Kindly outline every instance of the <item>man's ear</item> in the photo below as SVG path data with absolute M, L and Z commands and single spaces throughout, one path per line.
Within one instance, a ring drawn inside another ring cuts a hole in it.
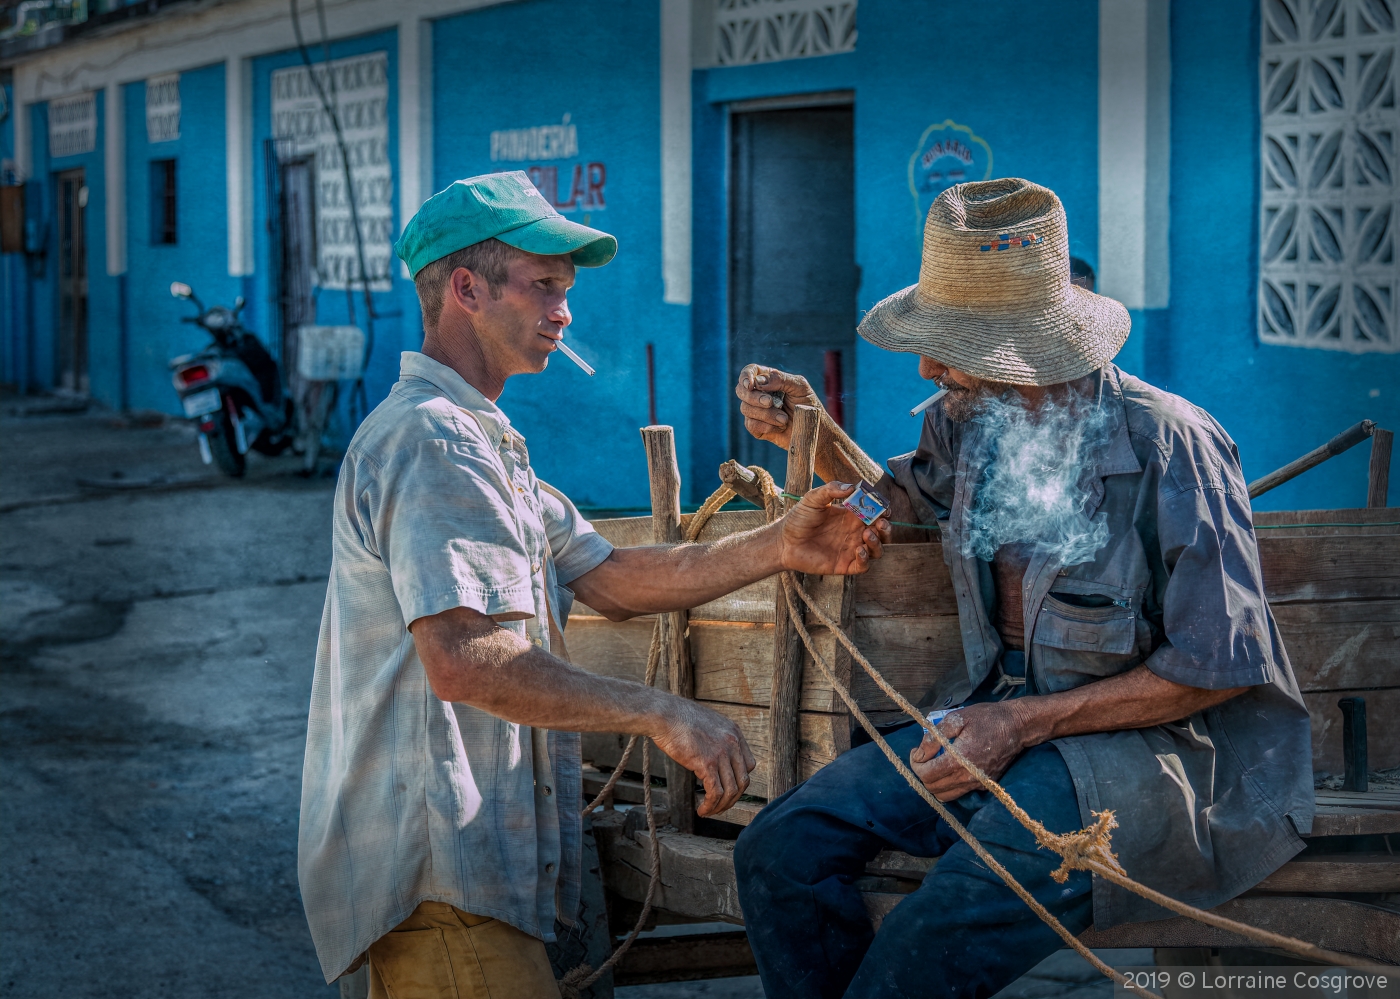
M 477 314 L 483 306 L 483 300 L 489 296 L 489 287 L 483 278 L 467 268 L 459 267 L 450 274 L 444 290 L 444 305 L 453 304 L 461 311 L 470 314 Z

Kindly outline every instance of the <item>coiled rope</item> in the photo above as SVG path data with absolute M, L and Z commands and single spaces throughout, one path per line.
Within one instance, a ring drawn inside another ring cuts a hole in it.
M 1184 917 L 1310 959 L 1334 965 L 1394 970 L 1390 967 L 1324 948 L 1293 937 L 1254 927 L 1183 903 L 1129 878 L 1111 848 L 1111 832 L 1119 826 L 1113 811 L 1092 812 L 1096 821 L 1083 829 L 1065 834 L 1053 833 L 1026 812 L 1001 785 L 963 755 L 948 738 L 880 674 L 856 646 L 841 626 L 816 603 L 792 571 L 779 574 L 787 602 L 794 611 L 800 602 L 834 635 L 886 696 L 937 740 L 942 748 L 1002 804 L 1015 819 L 1035 837 L 1038 845 L 1059 855 L 1062 863 L 1050 876 L 1062 884 L 1073 870 L 1086 870 Z M 1162 998 L 1104 963 L 1054 916 L 1008 871 L 924 784 L 884 738 L 839 679 L 806 628 L 800 613 L 789 613 L 789 620 L 823 675 L 855 718 L 912 789 L 922 797 L 992 871 L 1071 948 L 1102 974 L 1145 999 Z M 564 977 L 565 999 L 573 999 L 621 958 L 643 927 L 659 884 L 660 856 L 651 801 L 648 750 L 643 740 L 643 781 L 651 848 L 651 879 L 637 926 L 598 971 L 590 973 L 584 963 Z M 693 542 L 712 515 L 737 494 L 724 484 L 709 497 L 687 524 L 684 541 Z M 778 518 L 782 493 L 766 468 L 750 466 L 761 492 L 768 521 Z M 606 785 L 583 814 L 596 810 L 612 791 L 638 738 L 632 736 Z M 646 684 L 653 683 L 660 657 L 660 624 L 658 620 L 647 662 Z

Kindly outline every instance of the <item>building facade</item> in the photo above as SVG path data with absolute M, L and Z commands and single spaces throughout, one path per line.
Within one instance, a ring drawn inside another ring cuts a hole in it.
M 592 379 L 565 362 L 509 385 L 500 403 L 531 444 L 539 473 L 588 508 L 645 506 L 647 480 L 636 428 L 655 419 L 674 425 L 687 496 L 707 496 L 724 458 L 766 459 L 743 435 L 732 390 L 737 367 L 752 360 L 798 368 L 823 390 L 857 440 L 879 458 L 911 449 L 919 430 L 908 408 L 928 394 L 913 357 L 876 350 L 853 334 L 864 309 L 917 279 L 922 219 L 936 193 L 956 181 L 1019 175 L 1055 189 L 1067 208 L 1072 253 L 1096 271 L 1097 289 L 1126 303 L 1134 324 L 1119 365 L 1212 411 L 1238 443 L 1250 479 L 1281 465 L 1363 418 L 1400 425 L 1397 55 L 1393 5 L 1375 0 L 1098 0 L 969 7 L 912 0 L 339 0 L 302 4 L 296 24 L 284 0 L 193 1 L 6 58 L 5 183 L 23 182 L 24 246 L 0 257 L 0 377 L 21 388 L 84 391 L 110 406 L 178 411 L 166 361 L 203 345 L 168 284 L 184 280 L 206 301 L 247 300 L 246 321 L 278 353 L 301 323 L 355 323 L 372 334 L 364 394 L 372 406 L 396 380 L 399 353 L 422 342 L 417 296 L 389 246 L 423 199 L 458 177 L 523 168 L 562 213 L 619 237 L 617 260 L 577 279 L 569 341 L 598 371 Z M 1364 446 L 1260 499 L 1261 508 L 1321 508 L 1365 504 Z M 322 107 L 336 106 L 340 141 Z

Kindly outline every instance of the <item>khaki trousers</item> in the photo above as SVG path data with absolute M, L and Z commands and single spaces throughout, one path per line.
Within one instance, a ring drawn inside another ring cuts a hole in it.
M 425 901 L 403 922 L 369 948 L 369 999 L 558 999 L 559 992 L 543 942 L 499 920 L 467 913 L 443 902 Z

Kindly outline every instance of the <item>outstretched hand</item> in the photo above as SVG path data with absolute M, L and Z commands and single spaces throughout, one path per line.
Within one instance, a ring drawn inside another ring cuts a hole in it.
M 856 515 L 836 504 L 855 490 L 854 484 L 829 482 L 810 491 L 783 517 L 781 535 L 781 559 L 783 568 L 803 573 L 829 575 L 863 574 L 868 569 L 870 560 L 881 557 L 883 544 L 889 540 L 890 525 L 884 517 L 867 527 Z

